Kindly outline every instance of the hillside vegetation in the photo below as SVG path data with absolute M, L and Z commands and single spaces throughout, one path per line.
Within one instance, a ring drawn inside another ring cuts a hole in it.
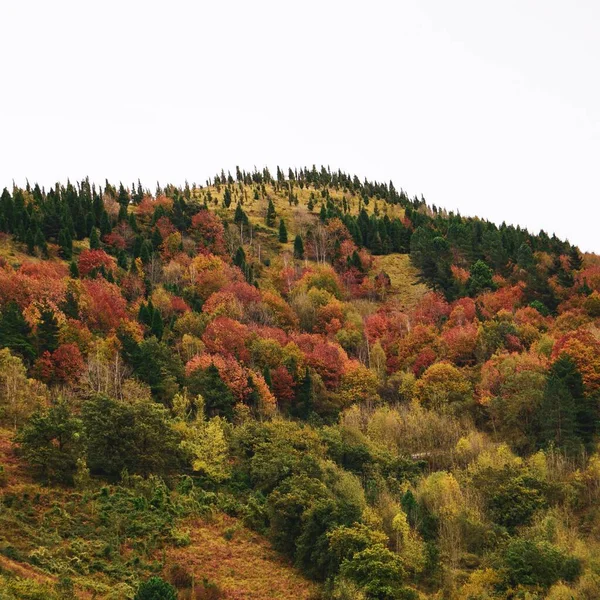
M 600 454 L 598 450 L 600 382 L 600 258 L 555 237 L 447 212 L 386 183 L 365 181 L 338 171 L 312 169 L 220 173 L 201 185 L 155 187 L 65 182 L 45 191 L 37 185 L 2 191 L 0 206 L 0 600 L 20 598 L 296 598 L 329 599 L 600 599 Z

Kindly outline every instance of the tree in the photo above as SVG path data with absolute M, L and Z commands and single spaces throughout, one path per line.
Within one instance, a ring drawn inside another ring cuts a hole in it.
M 91 250 L 101 249 L 100 237 L 99 239 L 98 231 L 96 227 L 92 227 L 89 238 L 89 245 Z
M 133 600 L 177 600 L 177 593 L 175 588 L 170 584 L 164 581 L 162 578 L 155 576 L 140 585 L 136 594 Z
M 59 330 L 57 321 L 53 311 L 48 307 L 43 307 L 40 313 L 40 320 L 37 326 L 36 334 L 38 350 L 38 355 L 42 355 L 46 351 L 52 353 L 58 348 L 58 338 Z
M 522 585 L 540 586 L 546 589 L 561 579 L 565 581 L 574 581 L 581 571 L 581 564 L 579 559 L 568 555 L 556 547 L 546 542 L 536 542 L 532 540 L 516 538 L 510 542 L 504 554 L 504 560 L 506 567 L 506 574 L 509 585 L 515 586 Z
M 70 260 L 72 256 L 72 240 L 70 234 L 66 228 L 61 228 L 58 239 L 59 249 L 61 256 L 66 260 Z
M 271 199 L 269 197 L 269 201 L 265 220 L 268 227 L 275 227 L 275 223 L 276 215 L 275 207 Z
M 302 238 L 299 234 L 295 236 L 294 243 L 294 257 L 298 259 L 304 259 L 304 246 Z
M 19 432 L 16 439 L 25 458 L 41 477 L 44 481 L 53 482 L 72 483 L 77 467 L 77 460 L 82 452 L 81 421 L 73 416 L 64 402 L 59 402 L 43 412 L 36 412 Z
M 467 283 L 468 290 L 470 295 L 474 296 L 488 289 L 494 289 L 493 276 L 493 271 L 486 263 L 481 260 L 477 260 L 472 266 L 470 272 L 470 277 Z
M 0 417 L 7 420 L 15 429 L 27 418 L 40 403 L 43 398 L 44 385 L 32 379 L 28 379 L 25 367 L 19 357 L 13 356 L 8 348 L 1 348 L 0 353 Z
M 16 302 L 12 301 L 3 307 L 5 308 L 0 316 L 0 347 L 6 347 L 22 357 L 27 361 L 32 361 L 35 356 L 35 351 L 31 341 L 31 329 L 25 320 Z
M 339 572 L 344 577 L 350 579 L 360 586 L 368 599 L 389 600 L 404 598 L 410 598 L 402 587 L 405 572 L 401 558 L 396 554 L 392 552 L 382 544 L 376 544 L 356 553 L 353 557 L 344 561 Z
M 143 400 L 138 400 L 128 403 L 115 400 L 99 395 L 84 403 L 82 417 L 86 442 L 88 466 L 92 472 L 112 478 L 118 477 L 123 469 L 127 468 L 130 473 L 138 473 L 144 476 L 152 474 L 166 475 L 177 465 L 179 438 L 170 426 L 167 410 L 160 404 Z
M 283 219 L 280 219 L 279 230 L 279 242 L 282 243 L 287 243 L 288 241 L 288 235 L 285 223 Z
M 192 372 L 188 377 L 188 387 L 190 392 L 194 395 L 201 395 L 204 399 L 206 412 L 208 416 L 214 416 L 219 415 L 231 420 L 233 417 L 233 408 L 235 400 L 230 390 L 223 381 L 216 366 L 212 363 L 206 370 L 198 369 Z

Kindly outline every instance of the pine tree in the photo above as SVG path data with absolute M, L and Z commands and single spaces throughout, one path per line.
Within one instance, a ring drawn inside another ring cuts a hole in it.
M 25 242 L 27 246 L 27 253 L 30 255 L 34 255 L 35 251 L 35 243 L 34 234 L 31 228 L 29 228 L 25 236 Z
M 48 249 L 44 235 L 39 227 L 34 235 L 35 246 L 39 248 L 42 255 L 47 259 L 49 255 L 48 253 Z
M 271 199 L 269 199 L 269 202 L 267 210 L 266 219 L 266 225 L 269 227 L 275 227 L 276 219 L 276 214 L 275 207 Z
M 58 341 L 59 327 L 54 313 L 49 307 L 44 307 L 40 312 L 40 320 L 37 326 L 36 336 L 37 336 L 38 355 L 40 356 L 46 351 L 51 353 L 58 348 Z
M 90 234 L 89 241 L 90 249 L 94 250 L 95 249 L 100 249 L 101 245 L 100 240 L 98 233 L 98 231 L 96 227 L 92 227 Z
M 294 412 L 295 416 L 305 419 L 309 417 L 313 410 L 314 398 L 313 399 L 314 393 L 312 377 L 308 368 L 306 367 L 304 376 L 301 383 L 298 387 L 295 401 Z
M 288 235 L 285 223 L 283 219 L 280 219 L 279 230 L 279 242 L 282 243 L 287 243 L 288 241 Z
M 67 229 L 64 228 L 60 230 L 58 239 L 59 249 L 60 255 L 66 260 L 70 260 L 72 256 L 72 239 Z
M 271 371 L 268 365 L 264 368 L 263 372 L 263 376 L 266 383 L 270 390 L 271 388 L 272 390 L 273 384 L 271 375 Z
M 226 187 L 224 193 L 223 203 L 226 208 L 229 208 L 231 204 L 231 192 L 229 188 L 230 187 Z
M 70 266 L 69 264 L 69 269 L 71 277 L 75 279 L 80 277 L 79 276 L 79 269 L 77 264 L 75 261 L 71 261 Z
M 163 321 L 160 313 L 158 310 L 154 310 L 152 317 L 151 330 L 153 335 L 155 335 L 158 340 L 161 340 L 163 335 L 164 327 Z
M 304 246 L 302 238 L 299 234 L 295 236 L 294 245 L 294 257 L 298 259 L 304 259 Z
M 16 302 L 12 301 L 5 306 L 0 316 L 0 348 L 5 347 L 29 361 L 33 360 L 35 353 L 34 348 L 31 342 L 31 329 L 24 318 L 20 309 Z
M 583 265 L 583 259 L 579 251 L 576 247 L 572 247 L 569 253 L 569 263 L 572 270 L 576 271 L 581 269 Z

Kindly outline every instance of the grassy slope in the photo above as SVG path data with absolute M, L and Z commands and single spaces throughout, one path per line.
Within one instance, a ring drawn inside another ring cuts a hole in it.
M 114 525 L 119 518 L 135 520 L 135 515 L 108 513 L 109 519 L 102 518 L 103 506 L 99 490 L 87 493 L 53 487 L 49 488 L 33 484 L 24 466 L 14 454 L 10 431 L 0 429 L 0 464 L 4 466 L 6 474 L 5 485 L 0 490 L 0 598 L 27 597 L 20 585 L 37 586 L 42 597 L 50 599 L 61 575 L 67 574 L 75 584 L 75 598 L 128 598 L 136 580 L 142 580 L 154 573 L 161 573 L 168 579 L 172 565 L 181 565 L 198 582 L 208 579 L 223 591 L 222 599 L 308 599 L 314 594 L 315 586 L 304 578 L 275 552 L 265 539 L 247 529 L 237 520 L 218 512 L 207 518 L 175 518 L 171 530 L 189 533 L 189 542 L 186 546 L 176 545 L 169 534 L 160 535 L 158 545 L 150 533 L 127 536 L 125 523 Z M 18 588 L 15 596 L 4 596 L 2 591 L 14 586 Z M 140 518 L 140 524 L 149 518 L 143 513 Z M 119 582 L 133 585 L 118 587 Z

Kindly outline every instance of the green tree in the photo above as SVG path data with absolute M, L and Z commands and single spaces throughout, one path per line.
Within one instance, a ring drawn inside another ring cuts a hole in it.
M 155 576 L 140 585 L 136 594 L 133 600 L 177 600 L 177 593 L 175 588 L 170 584 L 164 581 L 162 578 Z
M 210 365 L 206 370 L 199 369 L 194 371 L 188 378 L 188 386 L 189 392 L 193 395 L 201 395 L 204 399 L 207 416 L 222 416 L 230 420 L 233 418 L 233 409 L 235 400 L 231 392 L 222 379 L 217 369 L 214 365 Z
M 77 467 L 77 460 L 82 453 L 81 421 L 73 416 L 65 402 L 59 402 L 43 412 L 35 413 L 17 435 L 17 441 L 24 457 L 44 481 L 53 482 L 72 483 Z
M 38 355 L 42 355 L 46 351 L 52 353 L 58 348 L 59 340 L 58 341 L 59 329 L 58 324 L 54 312 L 48 307 L 43 307 L 40 312 L 40 319 L 37 328 L 36 335 L 37 339 Z
M 100 240 L 97 228 L 96 227 L 92 227 L 89 238 L 89 241 L 90 249 L 99 249 L 101 246 Z
M 25 320 L 17 303 L 11 300 L 4 308 L 0 316 L 0 347 L 5 347 L 24 358 L 25 360 L 30 361 L 35 357 L 35 351 L 31 341 L 31 329 Z
M 143 400 L 125 403 L 99 395 L 86 402 L 82 411 L 87 453 L 87 463 L 91 472 L 113 478 L 117 478 L 123 469 L 146 476 L 153 474 L 166 475 L 177 466 L 179 439 L 172 428 L 168 419 L 168 411 L 160 404 Z
M 485 290 L 496 288 L 493 281 L 493 271 L 486 263 L 481 260 L 477 260 L 472 266 L 470 272 L 470 276 L 467 285 L 469 295 L 474 296 Z
M 60 231 L 58 239 L 59 249 L 61 257 L 66 260 L 70 260 L 72 256 L 72 239 L 67 229 L 63 228 Z
M 283 219 L 280 219 L 279 230 L 279 242 L 282 243 L 287 243 L 288 241 L 288 236 L 287 229 L 285 223 Z
M 512 586 L 522 585 L 531 586 L 540 586 L 547 589 L 559 580 L 574 581 L 581 571 L 581 564 L 578 558 L 567 555 L 559 549 L 546 542 L 536 542 L 532 540 L 516 538 L 510 542 L 504 554 L 504 561 L 506 569 L 507 583 Z
M 271 199 L 269 197 L 269 201 L 266 216 L 266 225 L 269 227 L 275 227 L 276 219 L 276 214 L 275 207 Z
M 295 236 L 294 245 L 294 257 L 298 259 L 304 259 L 304 246 L 302 238 L 299 234 Z

